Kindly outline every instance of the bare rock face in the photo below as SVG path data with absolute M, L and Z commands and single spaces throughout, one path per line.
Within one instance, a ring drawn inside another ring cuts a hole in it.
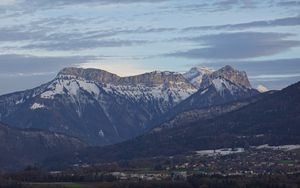
M 139 75 L 126 77 L 120 77 L 116 75 L 103 70 L 97 69 L 85 69 L 70 67 L 71 68 L 66 68 L 62 70 L 58 73 L 58 76 L 73 76 L 79 78 L 83 78 L 83 79 L 97 82 L 103 84 L 123 85 L 130 86 L 136 86 L 141 85 L 149 87 L 154 87 L 162 85 L 170 86 L 171 87 L 180 84 L 185 87 L 190 88 L 194 88 L 184 77 L 184 76 L 178 73 L 174 72 L 164 71 L 166 72 L 156 71 L 147 73 Z
M 58 76 L 73 76 L 87 80 L 95 81 L 103 83 L 117 83 L 120 78 L 120 77 L 116 75 L 103 70 L 97 69 L 84 69 L 72 67 L 67 67 L 69 68 L 65 68 L 58 73 Z
M 211 84 L 213 79 L 219 78 L 223 78 L 237 85 L 247 88 L 251 88 L 251 85 L 248 79 L 246 72 L 237 70 L 228 65 L 226 65 L 226 66 L 216 71 L 209 75 L 205 75 L 203 79 L 203 81 L 200 87 L 201 88 L 205 88 Z
M 120 85 L 142 85 L 150 87 L 154 87 L 158 86 L 163 85 L 170 87 L 181 85 L 183 87 L 190 88 L 190 89 L 194 88 L 181 74 L 173 72 L 171 72 L 165 71 L 167 72 L 153 71 L 155 72 L 146 73 L 141 75 L 126 77 L 121 78 L 118 83 Z

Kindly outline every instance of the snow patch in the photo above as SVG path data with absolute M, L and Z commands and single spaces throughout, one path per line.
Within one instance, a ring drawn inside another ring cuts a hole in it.
M 214 71 L 215 70 L 205 67 L 194 67 L 192 68 L 187 72 L 182 75 L 192 84 L 197 87 L 201 87 L 200 86 L 202 82 L 204 74 L 205 75 L 209 75 L 213 73 Z
M 99 95 L 100 91 L 97 85 L 93 82 L 87 81 L 83 79 L 79 79 L 69 78 L 67 79 L 58 79 L 53 82 L 49 87 L 48 85 L 47 91 L 46 91 L 40 95 L 41 98 L 46 99 L 55 99 L 53 98 L 57 95 L 62 95 L 67 94 L 73 96 L 77 96 L 79 91 L 82 90 L 86 91 L 87 92 L 96 97 Z
M 202 95 L 205 94 L 208 90 L 209 89 L 207 89 L 203 90 L 200 94 Z
M 25 102 L 24 98 L 21 99 L 15 102 L 16 105 L 21 104 Z
M 232 87 L 231 84 L 228 83 L 228 81 L 225 81 L 225 80 L 221 78 L 216 78 L 218 79 L 213 79 L 212 82 L 217 91 L 222 92 L 227 88 L 228 89 L 231 91 L 234 89 Z
M 42 108 L 46 108 L 46 106 L 42 104 L 38 103 L 34 103 L 30 108 L 32 110 L 41 109 Z
M 266 86 L 262 85 L 259 85 L 257 88 L 257 89 L 260 93 L 264 93 L 269 91 L 269 90 Z
M 106 136 L 105 135 L 102 129 L 99 131 L 99 136 L 102 137 Z
M 263 144 L 265 145 L 255 146 L 253 146 L 253 148 L 258 149 L 265 149 L 280 150 L 289 151 L 291 150 L 300 149 L 300 145 L 285 145 L 275 146 L 271 146 L 267 144 Z
M 154 87 L 149 87 L 142 85 L 133 86 L 127 85 L 120 85 L 116 86 L 116 85 L 107 84 L 103 89 L 104 89 L 106 93 L 114 94 L 124 96 L 130 99 L 137 101 L 144 99 L 147 100 L 162 100 L 166 102 L 169 102 L 171 97 L 173 101 L 173 102 L 177 103 L 187 98 L 197 91 L 196 89 L 192 88 L 183 89 L 182 87 L 178 86 L 179 87 L 174 87 L 166 88 L 162 85 Z
M 198 155 L 205 156 L 210 156 L 225 155 L 229 155 L 239 153 L 243 153 L 245 151 L 244 148 L 233 148 L 235 149 L 229 148 L 221 148 L 223 149 L 211 150 L 204 150 L 196 151 L 197 156 Z

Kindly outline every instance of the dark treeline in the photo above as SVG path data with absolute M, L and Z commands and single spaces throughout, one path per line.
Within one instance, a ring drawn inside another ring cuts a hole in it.
M 39 188 L 37 187 L 46 188 L 65 188 L 72 187 L 64 182 L 74 182 L 79 184 L 75 187 L 110 188 L 149 188 L 153 187 L 166 188 L 207 188 L 246 188 L 268 187 L 277 188 L 300 188 L 300 174 L 288 175 L 260 175 L 251 177 L 243 176 L 214 176 L 194 175 L 188 176 L 186 181 L 181 180 L 179 181 L 166 180 L 160 181 L 133 181 L 129 180 L 123 181 L 118 181 L 115 177 L 111 175 L 92 173 L 84 174 L 86 173 L 69 173 L 51 174 L 32 168 L 34 169 L 27 169 L 22 172 L 6 174 L 0 174 L 0 188 Z

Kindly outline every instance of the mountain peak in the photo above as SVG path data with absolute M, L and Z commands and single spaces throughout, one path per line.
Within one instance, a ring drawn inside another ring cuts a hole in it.
M 111 83 L 116 81 L 121 78 L 120 77 L 114 74 L 100 69 L 96 69 L 90 68 L 86 69 L 73 67 L 68 67 L 63 69 L 58 73 L 58 77 L 65 76 L 73 76 L 83 78 L 87 80 L 95 81 L 103 83 Z
M 220 70 L 231 71 L 235 71 L 235 69 L 233 67 L 229 65 L 225 65 L 225 66 L 220 69 Z
M 196 87 L 199 88 L 202 82 L 203 77 L 204 75 L 208 75 L 212 74 L 214 70 L 210 68 L 202 66 L 203 67 L 194 67 L 192 68 L 187 72 L 182 75 L 191 83 Z
M 248 77 L 245 71 L 241 71 L 237 70 L 232 67 L 228 65 L 227 65 L 222 68 L 212 73 L 210 77 L 213 78 L 221 77 L 226 79 L 237 85 L 239 85 L 247 88 L 251 88 L 251 85 L 248 79 Z
M 262 85 L 259 85 L 258 84 L 257 89 L 260 93 L 264 93 L 269 91 L 269 90 L 266 86 Z

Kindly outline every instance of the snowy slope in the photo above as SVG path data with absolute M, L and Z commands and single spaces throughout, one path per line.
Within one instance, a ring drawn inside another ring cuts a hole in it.
M 187 72 L 182 75 L 191 83 L 196 87 L 199 88 L 202 82 L 204 74 L 205 75 L 209 75 L 213 73 L 214 71 L 213 69 L 206 67 L 193 67 Z
M 187 81 L 180 74 L 171 72 L 153 72 L 131 77 L 120 77 L 104 71 L 92 69 L 84 69 L 68 68 L 61 71 L 54 80 L 35 89 L 0 97 L 0 119 L 14 126 L 21 128 L 39 128 L 69 134 L 80 138 L 94 145 L 99 145 L 115 143 L 141 134 L 150 125 L 147 123 L 154 119 L 157 119 L 176 105 L 197 91 L 195 87 Z

